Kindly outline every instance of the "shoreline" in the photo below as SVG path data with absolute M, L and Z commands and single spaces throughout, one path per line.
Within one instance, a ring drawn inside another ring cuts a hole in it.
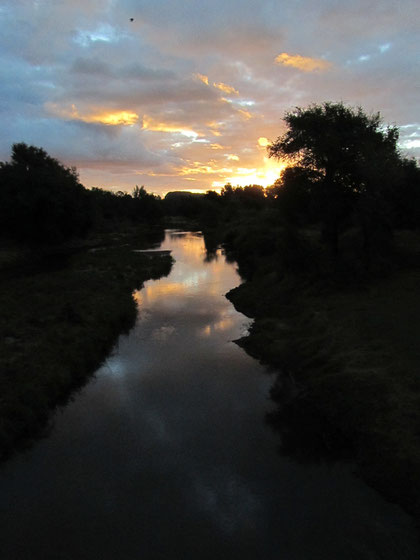
M 281 288 L 255 281 L 246 282 L 225 295 L 239 311 L 254 319 L 249 335 L 237 341 L 250 355 L 279 372 L 270 396 L 280 406 L 271 423 L 290 437 L 295 429 L 307 431 L 318 454 L 313 460 L 328 460 L 353 459 L 357 466 L 357 474 L 391 501 L 399 504 L 412 514 L 418 527 L 420 522 L 420 383 L 417 379 L 414 360 L 411 370 L 384 337 L 379 341 L 377 332 L 363 340 L 359 330 L 365 320 L 367 332 L 371 327 L 368 323 L 374 311 L 385 313 L 389 305 L 384 299 L 393 284 L 400 283 L 402 290 L 420 277 L 420 272 L 405 270 L 386 280 L 375 290 L 349 291 L 345 293 L 316 295 L 310 292 L 292 295 L 287 288 L 283 295 L 286 302 L 281 313 L 274 303 L 275 295 L 281 298 Z M 284 401 L 281 379 L 285 374 L 295 387 L 294 398 Z M 397 328 L 395 324 L 388 334 L 391 339 Z M 298 426 L 290 425 L 289 413 Z M 314 421 L 320 432 L 316 434 L 313 427 Z M 274 311 L 268 312 L 271 303 Z M 318 437 L 322 442 L 313 442 Z M 420 304 L 417 310 L 420 316 Z
M 141 288 L 146 280 L 158 278 L 169 273 L 173 260 L 169 254 L 139 253 L 134 250 L 150 248 L 151 240 L 144 236 L 131 235 L 118 237 L 118 244 L 112 245 L 107 244 L 98 251 L 90 251 L 89 247 L 66 258 L 66 262 L 57 267 L 43 269 L 41 262 L 32 270 L 17 271 L 16 275 L 8 271 L 1 283 L 0 305 L 5 311 L 0 322 L 0 369 L 2 373 L 0 380 L 0 460 L 4 460 L 18 448 L 30 445 L 34 438 L 43 436 L 55 407 L 65 404 L 75 391 L 86 383 L 111 350 L 120 334 L 130 329 L 137 317 L 137 308 L 131 292 Z

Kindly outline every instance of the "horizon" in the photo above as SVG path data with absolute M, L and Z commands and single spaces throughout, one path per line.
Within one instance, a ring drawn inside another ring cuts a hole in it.
M 273 185 L 284 165 L 268 157 L 266 146 L 284 132 L 282 117 L 286 111 L 326 101 L 341 101 L 350 106 L 360 106 L 368 113 L 380 112 L 385 124 L 396 125 L 400 131 L 400 148 L 405 155 L 420 158 L 420 101 L 416 93 L 420 81 L 418 67 L 419 12 L 415 1 L 407 0 L 402 8 L 389 0 L 368 4 L 355 2 L 350 6 L 334 0 L 320 6 L 311 0 L 304 0 L 297 5 L 275 6 L 267 0 L 257 4 L 243 0 L 208 4 L 200 0 L 188 6 L 175 3 L 120 0 L 104 5 L 93 0 L 55 4 L 49 1 L 16 3 L 6 0 L 0 8 L 2 58 L 2 129 L 0 133 L 0 161 L 8 161 L 12 143 L 23 142 L 40 147 L 66 165 L 76 166 L 83 186 L 131 192 L 137 184 L 161 196 L 172 191 L 219 191 L 227 182 L 239 187 L 250 184 Z

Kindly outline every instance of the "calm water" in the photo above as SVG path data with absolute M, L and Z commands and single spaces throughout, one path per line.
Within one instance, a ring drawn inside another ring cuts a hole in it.
M 220 251 L 216 259 L 206 263 L 203 239 L 197 234 L 168 233 L 161 249 L 170 249 L 176 261 L 169 278 L 148 282 L 136 296 L 140 306 L 137 323 L 128 336 L 121 336 L 116 348 L 94 379 L 68 407 L 58 413 L 51 436 L 0 468 L 0 560 L 52 559 L 57 560 L 252 559 L 301 560 L 391 559 L 420 558 L 411 521 L 398 507 L 391 505 L 353 476 L 345 465 L 298 465 L 278 453 L 278 436 L 264 423 L 265 414 L 273 407 L 267 395 L 273 378 L 232 341 L 245 332 L 250 321 L 235 311 L 223 294 L 240 282 L 233 265 L 226 262 Z

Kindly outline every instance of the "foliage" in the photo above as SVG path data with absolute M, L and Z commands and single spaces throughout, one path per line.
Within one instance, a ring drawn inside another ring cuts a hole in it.
M 345 106 L 341 103 L 326 103 L 303 109 L 299 108 L 286 114 L 284 119 L 288 128 L 286 132 L 269 146 L 269 155 L 297 164 L 299 168 L 310 175 L 310 191 L 316 202 L 325 237 L 334 255 L 338 254 L 338 237 L 343 224 L 353 214 L 357 215 L 363 231 L 365 248 L 368 252 L 372 235 L 372 224 L 383 226 L 386 222 L 389 211 L 387 204 L 389 193 L 394 188 L 400 157 L 397 150 L 398 130 L 394 127 L 384 127 L 379 114 L 366 115 L 360 107 L 356 109 Z M 293 183 L 290 173 L 285 175 L 289 186 Z M 302 184 L 295 180 L 293 189 Z
M 317 186 L 317 173 L 297 165 L 287 167 L 282 171 L 280 176 L 271 187 L 268 187 L 268 196 L 276 199 L 278 207 L 283 218 L 288 222 L 294 225 L 304 225 L 314 222 L 319 214 L 316 193 L 314 195 L 314 190 Z
M 403 158 L 399 165 L 398 171 L 397 188 L 393 189 L 390 195 L 390 204 L 393 214 L 393 222 L 397 228 L 403 228 L 412 229 L 420 227 L 420 169 L 414 159 Z
M 108 230 L 122 227 L 126 223 L 151 223 L 160 220 L 162 213 L 162 204 L 160 198 L 146 192 L 144 187 L 136 187 L 131 195 L 121 191 L 115 193 L 97 188 L 89 190 L 80 184 L 76 169 L 64 165 L 40 148 L 23 143 L 13 144 L 10 162 L 0 162 L 0 237 L 32 245 L 41 244 L 47 245 L 63 243 L 75 237 L 83 237 L 91 230 Z
M 49 262 L 50 267 L 31 267 L 22 274 L 6 275 L 2 280 L 0 296 L 0 308 L 8 311 L 0 316 L 0 459 L 21 439 L 34 434 L 42 429 L 56 404 L 65 401 L 73 390 L 84 383 L 110 351 L 119 334 L 132 326 L 136 317 L 136 306 L 132 295 L 133 289 L 139 289 L 144 281 L 158 278 L 169 273 L 173 259 L 167 254 L 146 255 L 132 250 L 148 247 L 150 242 L 146 232 L 141 236 L 122 236 L 118 245 L 78 253 L 65 261 Z
M 168 192 L 165 197 L 163 202 L 166 215 L 174 217 L 179 216 L 190 219 L 197 219 L 202 209 L 204 201 L 204 193 L 194 193 L 187 191 L 175 191 L 171 192 Z
M 32 243 L 47 242 L 61 242 L 75 235 L 84 235 L 89 227 L 89 206 L 87 190 L 79 183 L 76 170 L 63 165 L 46 153 L 43 149 L 21 143 L 13 145 L 11 162 L 0 164 L 0 233 L 11 238 Z
M 116 229 L 121 228 L 122 224 L 134 224 L 140 222 L 151 223 L 158 222 L 161 218 L 163 214 L 162 202 L 160 198 L 152 194 L 147 193 L 146 188 L 136 186 L 133 191 L 132 195 L 122 191 L 113 192 L 96 187 L 89 191 L 93 216 L 93 225 L 95 229 L 103 230 Z

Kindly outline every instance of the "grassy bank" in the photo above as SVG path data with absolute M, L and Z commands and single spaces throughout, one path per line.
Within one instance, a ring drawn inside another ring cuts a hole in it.
M 169 255 L 152 255 L 133 252 L 133 249 L 143 248 L 151 242 L 144 235 L 138 238 L 132 232 L 127 236 L 115 235 L 113 243 L 107 240 L 104 246 L 83 251 L 49 263 L 48 267 L 35 258 L 30 265 L 21 262 L 13 269 L 8 269 L 1 282 L 0 299 L 0 372 L 0 457 L 5 457 L 18 443 L 38 434 L 46 424 L 54 406 L 65 401 L 74 389 L 82 385 L 100 364 L 112 347 L 121 332 L 130 328 L 135 321 L 136 307 L 131 294 L 146 280 L 168 274 L 173 260 Z
M 282 371 L 289 383 L 288 391 L 283 390 L 285 377 L 281 375 L 272 390 L 272 398 L 279 402 L 279 413 L 272 421 L 282 433 L 283 451 L 302 456 L 302 450 L 293 438 L 307 438 L 302 444 L 309 448 L 305 458 L 310 460 L 310 450 L 314 451 L 314 459 L 336 457 L 343 454 L 355 460 L 361 475 L 390 499 L 404 506 L 420 520 L 420 345 L 420 267 L 415 265 L 420 251 L 420 239 L 415 234 L 400 234 L 396 236 L 393 253 L 386 274 L 346 283 L 329 283 L 295 274 L 279 275 L 265 271 L 251 274 L 248 281 L 228 294 L 235 306 L 248 315 L 256 318 L 249 336 L 240 342 L 250 354 Z M 321 443 L 316 445 L 313 438 L 318 438 Z

